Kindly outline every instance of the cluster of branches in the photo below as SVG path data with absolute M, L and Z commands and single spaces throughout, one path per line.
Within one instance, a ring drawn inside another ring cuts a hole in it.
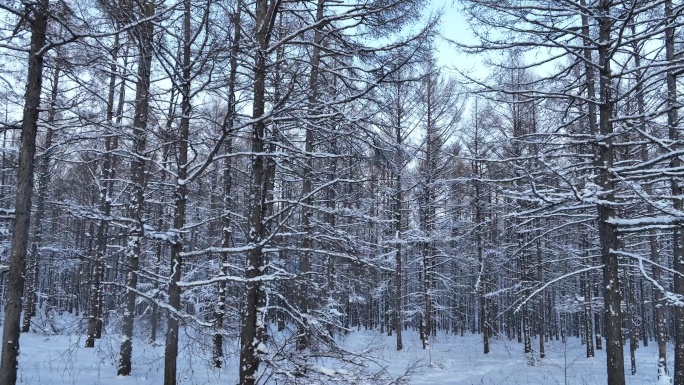
M 658 376 L 669 377 L 665 345 L 670 335 L 676 336 L 674 380 L 684 381 L 684 339 L 681 161 L 677 92 L 682 65 L 679 30 L 683 5 L 672 1 L 561 0 L 548 2 L 463 0 L 478 43 L 458 45 L 496 69 L 488 79 L 462 74 L 474 95 L 467 104 L 457 83 L 435 64 L 431 47 L 436 21 L 423 16 L 422 1 L 361 1 L 357 2 L 262 0 L 156 2 L 39 0 L 2 3 L 0 77 L 9 87 L 0 97 L 5 106 L 0 189 L 3 292 L 6 304 L 0 383 L 16 384 L 19 332 L 43 328 L 38 312 L 82 313 L 87 348 L 93 348 L 107 325 L 123 334 L 117 373 L 131 374 L 134 326 L 145 328 L 153 344 L 165 319 L 165 385 L 176 384 L 180 327 L 193 327 L 211 341 L 213 366 L 224 366 L 226 339 L 239 339 L 239 383 L 252 384 L 273 380 L 349 383 L 363 371 L 364 360 L 344 350 L 340 335 L 360 326 L 396 334 L 397 350 L 403 349 L 402 330 L 416 328 L 426 350 L 438 331 L 482 333 L 484 354 L 493 336 L 517 337 L 531 356 L 533 336 L 538 336 L 541 358 L 545 339 L 581 333 L 589 356 L 606 341 L 609 384 L 624 384 L 623 329 L 629 332 L 632 359 L 639 339 L 659 343 Z
M 624 384 L 623 329 L 629 338 L 633 374 L 636 370 L 634 355 L 638 339 L 648 342 L 647 328 L 654 334 L 659 348 L 658 377 L 669 380 L 665 345 L 670 335 L 675 339 L 674 383 L 684 382 L 684 336 L 681 300 L 684 267 L 682 251 L 681 148 L 678 91 L 682 65 L 680 32 L 682 3 L 670 1 L 550 1 L 542 6 L 536 1 L 462 1 L 474 25 L 475 43 L 456 42 L 462 49 L 491 64 L 497 74 L 485 79 L 464 73 L 493 114 L 479 124 L 485 149 L 472 155 L 472 163 L 487 171 L 479 181 L 497 196 L 493 199 L 503 207 L 501 219 L 509 223 L 501 228 L 512 256 L 518 262 L 519 286 L 495 285 L 488 299 L 516 289 L 524 294 L 514 306 L 524 314 L 537 301 L 553 300 L 558 306 L 558 293 L 567 292 L 567 280 L 574 281 L 575 310 L 584 313 L 582 322 L 589 355 L 593 355 L 592 333 L 606 338 L 608 384 Z M 571 300 L 560 298 L 565 303 L 565 313 L 573 308 Z M 491 281 L 485 265 L 483 280 Z M 500 268 L 493 268 L 495 276 L 501 276 Z
M 151 343 L 157 339 L 159 322 L 166 320 L 164 384 L 176 384 L 180 326 L 196 327 L 213 340 L 213 364 L 220 368 L 224 361 L 224 337 L 240 340 L 239 373 L 241 384 L 252 384 L 278 377 L 285 381 L 311 377 L 345 383 L 364 369 L 364 360 L 346 353 L 333 336 L 348 327 L 344 310 L 353 300 L 358 270 L 383 270 L 365 232 L 368 224 L 379 222 L 358 205 L 368 194 L 369 179 L 364 171 L 378 133 L 372 120 L 382 107 L 371 97 L 392 82 L 401 69 L 420 60 L 434 32 L 435 20 L 424 16 L 421 1 L 394 2 L 266 1 L 101 1 L 93 3 L 42 0 L 37 2 L 10 2 L 2 5 L 2 80 L 27 92 L 22 96 L 9 91 L 1 96 L 5 104 L 2 183 L 3 214 L 9 221 L 3 223 L 5 315 L 0 383 L 16 384 L 20 332 L 42 327 L 34 318 L 39 311 L 84 314 L 87 349 L 95 346 L 106 324 L 119 328 L 123 336 L 117 370 L 123 376 L 131 374 L 134 326 L 146 321 Z M 318 369 L 321 361 L 359 368 L 332 372 Z

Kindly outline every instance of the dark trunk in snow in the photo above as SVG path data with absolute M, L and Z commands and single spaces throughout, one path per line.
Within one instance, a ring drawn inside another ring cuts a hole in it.
M 182 254 L 185 242 L 184 228 L 186 219 L 188 162 L 189 135 L 191 106 L 190 102 L 191 82 L 191 47 L 192 41 L 190 0 L 183 0 L 183 34 L 182 65 L 180 84 L 181 102 L 181 116 L 177 139 L 175 144 L 177 160 L 177 177 L 175 189 L 174 205 L 173 229 L 175 233 L 171 247 L 171 264 L 170 268 L 171 274 L 168 286 L 168 295 L 169 305 L 178 312 L 181 308 L 181 289 L 177 282 L 181 281 L 183 262 Z M 179 319 L 177 315 L 171 313 L 168 318 L 164 360 L 164 385 L 176 385 L 178 347 Z
M 241 385 L 254 385 L 261 360 L 262 348 L 265 341 L 266 295 L 262 282 L 257 279 L 264 274 L 264 254 L 262 242 L 266 236 L 267 226 L 264 220 L 267 213 L 267 198 L 271 192 L 267 190 L 272 184 L 269 178 L 268 165 L 269 157 L 264 153 L 266 149 L 266 122 L 264 118 L 266 102 L 267 54 L 266 50 L 280 4 L 280 0 L 257 0 L 254 14 L 256 27 L 254 39 L 259 49 L 255 52 L 253 72 L 254 80 L 253 87 L 253 107 L 252 116 L 254 121 L 250 135 L 252 153 L 251 158 L 249 194 L 248 199 L 248 227 L 247 240 L 252 247 L 247 253 L 247 261 L 245 270 L 246 286 L 245 302 L 243 307 L 240 349 L 239 377 Z
M 603 282 L 605 325 L 606 351 L 608 383 L 612 385 L 625 385 L 623 344 L 622 333 L 622 317 L 618 257 L 616 253 L 618 246 L 618 238 L 615 225 L 609 222 L 616 217 L 616 211 L 611 203 L 615 201 L 614 191 L 615 185 L 610 169 L 614 160 L 614 150 L 611 136 L 613 132 L 613 108 L 614 104 L 611 65 L 610 67 L 611 33 L 613 19 L 609 17 L 611 4 L 609 0 L 601 0 L 599 4 L 599 10 L 602 16 L 598 19 L 599 41 L 604 43 L 598 45 L 599 91 L 599 136 L 604 139 L 596 142 L 594 163 L 597 173 L 596 183 L 601 190 L 602 200 L 597 204 L 599 241 L 603 268 Z
M 122 330 L 122 340 L 117 375 L 124 376 L 130 375 L 132 367 L 132 340 L 135 312 L 136 292 L 138 280 L 138 273 L 144 230 L 142 219 L 144 200 L 145 166 L 144 156 L 146 149 L 146 133 L 148 122 L 149 104 L 150 76 L 152 57 L 152 43 L 154 26 L 152 21 L 145 21 L 140 23 L 135 32 L 139 50 L 138 67 L 138 82 L 136 86 L 135 112 L 131 136 L 132 140 L 131 179 L 131 196 L 128 208 L 128 213 L 130 220 L 127 237 L 126 254 L 128 261 L 126 283 L 126 294 Z M 154 15 L 155 9 L 153 3 L 143 2 L 140 6 L 145 17 L 150 18 Z
M 31 31 L 27 80 L 27 86 L 25 94 L 18 169 L 15 208 L 15 215 L 12 231 L 5 308 L 5 317 L 3 326 L 2 351 L 0 362 L 0 385 L 15 385 L 17 381 L 17 372 L 19 349 L 20 321 L 24 283 L 24 273 L 26 262 L 30 223 L 31 200 L 33 192 L 33 174 L 37 127 L 40 106 L 44 59 L 44 51 L 49 11 L 49 0 L 39 0 L 30 6 L 33 10 L 33 17 L 29 20 Z
M 46 133 L 43 153 L 39 161 L 37 172 L 38 182 L 38 187 L 36 197 L 36 208 L 34 216 L 34 229 L 33 238 L 31 242 L 31 250 L 26 271 L 26 276 L 22 326 L 22 332 L 28 332 L 30 328 L 31 318 L 36 312 L 36 301 L 37 295 L 36 291 L 38 282 L 38 269 L 40 256 L 38 249 L 43 240 L 43 228 L 42 224 L 45 213 L 45 204 L 48 192 L 48 185 L 50 181 L 50 172 L 49 168 L 51 159 L 50 153 L 54 134 L 53 126 L 55 122 L 56 109 L 59 87 L 59 79 L 61 75 L 61 67 L 58 60 L 53 71 L 53 81 L 51 93 L 50 107 L 48 114 Z
M 109 132 L 105 139 L 105 152 L 100 173 L 100 197 L 99 207 L 102 217 L 98 222 L 96 237 L 96 248 L 91 270 L 91 283 L 88 318 L 88 328 L 85 348 L 94 347 L 95 339 L 101 338 L 102 322 L 102 305 L 103 291 L 102 282 L 104 275 L 104 260 L 107 246 L 109 223 L 109 217 L 111 213 L 111 205 L 114 171 L 114 156 L 113 151 L 118 148 L 118 137 Z M 120 47 L 119 37 L 117 33 L 112 50 L 111 59 L 113 63 L 110 67 L 111 72 L 109 82 L 107 102 L 107 117 L 106 124 L 114 125 L 114 102 L 116 90 L 117 70 L 116 63 Z M 125 84 L 122 79 L 118 103 L 116 123 L 120 123 L 122 118 Z

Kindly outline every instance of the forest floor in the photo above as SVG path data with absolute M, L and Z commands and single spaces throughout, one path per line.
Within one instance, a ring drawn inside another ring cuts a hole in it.
M 546 345 L 546 359 L 537 359 L 538 355 L 526 357 L 522 352 L 522 345 L 514 341 L 492 340 L 490 355 L 482 355 L 482 343 L 479 335 L 454 336 L 441 334 L 434 339 L 429 350 L 422 349 L 417 333 L 404 332 L 404 350 L 398 353 L 395 348 L 395 338 L 369 331 L 357 331 L 349 334 L 344 343 L 349 350 L 366 350 L 371 346 L 373 359 L 368 361 L 370 371 L 381 371 L 396 379 L 410 368 L 413 375 L 400 383 L 411 384 L 457 385 L 556 384 L 576 384 L 581 385 L 606 384 L 605 351 L 596 351 L 596 358 L 586 359 L 584 347 L 577 338 L 570 338 L 567 344 L 550 340 Z M 141 340 L 134 341 L 133 375 L 125 378 L 115 376 L 120 337 L 109 334 L 102 337 L 95 349 L 82 348 L 85 341 L 84 335 L 49 335 L 29 333 L 21 336 L 21 353 L 19 365 L 19 380 L 22 385 L 105 385 L 162 384 L 164 345 L 151 345 Z M 211 369 L 211 346 L 187 334 L 181 340 L 186 343 L 178 358 L 179 384 L 229 385 L 236 384 L 237 361 L 235 355 L 227 357 L 223 370 Z M 629 375 L 629 353 L 625 350 L 627 384 L 656 384 L 657 349 L 652 342 L 648 347 L 641 346 L 637 351 L 637 375 Z

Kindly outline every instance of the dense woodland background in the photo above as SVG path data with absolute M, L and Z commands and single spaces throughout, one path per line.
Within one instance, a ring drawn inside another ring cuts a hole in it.
M 361 328 L 394 335 L 401 351 L 403 329 L 418 330 L 426 350 L 437 333 L 479 333 L 487 354 L 490 339 L 516 339 L 531 362 L 544 357 L 544 340 L 581 336 L 591 357 L 596 349 L 607 349 L 608 384 L 625 384 L 624 359 L 641 344 L 659 345 L 659 377 L 684 385 L 684 153 L 679 116 L 683 45 L 681 33 L 683 2 L 675 0 L 463 0 L 456 5 L 471 23 L 472 38 L 449 35 L 450 20 L 439 20 L 439 7 L 421 0 L 34 0 L 4 0 L 0 5 L 0 89 L 2 161 L 0 171 L 0 295 L 5 307 L 0 384 L 15 385 L 19 332 L 64 333 L 53 320 L 65 312 L 81 317 L 78 330 L 87 336 L 85 347 L 93 347 L 104 329 L 122 335 L 118 374 L 130 375 L 134 335 L 147 334 L 149 343 L 165 343 L 165 385 L 175 384 L 180 329 L 191 329 L 213 340 L 214 366 L 222 366 L 226 340 L 240 339 L 240 384 L 271 382 L 322 383 L 329 377 L 313 368 L 321 361 L 364 362 L 339 346 L 337 337 Z M 438 66 L 438 50 L 454 44 L 468 62 Z M 675 366 L 668 369 L 665 345 L 675 342 Z

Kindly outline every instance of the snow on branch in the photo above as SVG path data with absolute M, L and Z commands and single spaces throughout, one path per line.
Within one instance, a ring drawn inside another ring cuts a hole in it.
M 545 283 L 541 286 L 535 290 L 528 296 L 522 300 L 520 304 L 516 307 L 515 312 L 521 311 L 521 309 L 528 301 L 551 285 L 557 282 L 565 279 L 572 276 L 586 272 L 590 271 L 603 269 L 604 265 L 594 266 L 582 269 L 576 270 L 553 279 Z

